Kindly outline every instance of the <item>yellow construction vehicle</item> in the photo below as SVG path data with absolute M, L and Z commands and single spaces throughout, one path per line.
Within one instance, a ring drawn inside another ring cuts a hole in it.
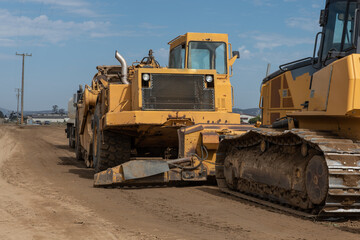
M 280 69 L 264 79 L 262 84 L 260 106 L 262 110 L 263 128 L 254 129 L 238 137 L 228 137 L 220 143 L 216 161 L 216 176 L 219 187 L 225 192 L 273 206 L 285 205 L 287 210 L 310 216 L 341 216 L 360 215 L 360 53 L 359 29 L 360 25 L 360 1 L 350 0 L 327 0 L 325 10 L 321 10 L 320 25 L 324 28 L 316 37 L 313 57 L 300 60 L 280 66 Z M 316 45 L 320 40 L 319 49 Z
M 102 186 L 112 184 L 152 184 L 176 181 L 207 181 L 212 177 L 215 181 L 215 154 L 221 137 L 246 131 L 249 127 L 240 125 L 240 115 L 232 112 L 233 103 L 230 79 L 233 64 L 239 56 L 238 52 L 232 52 L 227 34 L 195 33 L 186 33 L 170 41 L 169 67 L 161 67 L 155 59 L 151 50 L 148 56 L 128 67 L 124 58 L 116 51 L 115 56 L 121 66 L 99 66 L 90 86 L 86 85 L 77 103 L 76 126 L 76 151 L 78 159 L 84 159 L 88 167 L 94 167 L 96 172 L 94 186 Z

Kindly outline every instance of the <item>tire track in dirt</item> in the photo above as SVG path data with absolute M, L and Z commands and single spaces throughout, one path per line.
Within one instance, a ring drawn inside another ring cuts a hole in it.
M 28 159 L 31 161 L 30 157 L 37 158 L 39 154 L 34 153 L 31 157 L 22 150 L 25 148 L 22 142 L 15 140 L 17 134 L 24 130 L 12 127 L 8 129 L 0 128 L 0 140 L 1 152 L 0 163 L 1 171 L 0 186 L 1 190 L 0 197 L 0 239 L 105 239 L 142 239 L 141 235 L 135 236 L 136 234 L 130 233 L 97 216 L 94 212 L 81 205 L 74 199 L 60 192 L 54 188 L 53 183 L 47 181 L 41 177 L 31 176 L 31 172 L 22 165 L 20 160 Z M 36 149 L 47 149 L 47 143 L 40 139 L 36 139 L 30 145 L 34 143 L 39 144 L 40 148 Z M 42 166 L 46 166 L 46 162 L 42 162 Z
M 0 215 L 3 211 L 10 217 L 6 224 L 10 226 L 20 225 L 23 236 L 30 236 L 35 239 L 42 239 L 44 235 L 51 236 L 45 239 L 78 239 L 84 236 L 88 239 L 230 239 L 359 239 L 360 221 L 352 221 L 331 223 L 327 222 L 312 222 L 276 212 L 272 212 L 237 200 L 219 192 L 216 187 L 208 186 L 131 189 L 105 189 L 92 187 L 93 170 L 85 168 L 84 164 L 75 160 L 75 153 L 68 148 L 63 128 L 41 126 L 33 128 L 0 128 L 0 147 L 4 141 L 1 135 L 8 134 L 6 138 L 13 143 L 7 145 L 5 151 L 12 151 L 0 171 L 0 187 L 6 186 L 5 192 L 9 192 L 10 198 L 2 198 L 0 192 Z M 9 233 L 4 230 L 0 217 L 0 235 L 0 239 Z M 22 207 L 18 207 L 11 205 L 17 200 Z M 9 228 L 10 233 L 16 230 Z M 4 161 L 0 156 L 0 164 Z

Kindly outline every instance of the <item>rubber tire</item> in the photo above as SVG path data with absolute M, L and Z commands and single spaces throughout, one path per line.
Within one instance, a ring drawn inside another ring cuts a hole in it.
M 77 114 L 75 122 L 76 127 L 75 130 L 75 146 L 76 160 L 81 161 L 85 160 L 84 159 L 82 155 L 81 149 L 81 145 L 80 140 L 79 132 L 78 132 L 80 128 L 79 129 L 78 122 L 78 111 Z
M 93 140 L 93 161 L 95 172 L 99 172 L 116 166 L 126 162 L 130 160 L 131 148 L 131 139 L 129 136 L 114 132 L 106 130 L 104 131 L 100 131 L 99 125 L 99 108 L 97 107 L 94 117 Z
M 75 148 L 75 140 L 73 135 L 74 127 L 72 124 L 68 129 L 69 132 L 70 130 L 69 139 L 69 147 L 71 148 Z

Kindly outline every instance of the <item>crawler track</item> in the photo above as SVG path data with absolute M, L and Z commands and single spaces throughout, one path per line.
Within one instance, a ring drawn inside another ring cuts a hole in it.
M 279 131 L 267 129 L 259 129 L 250 131 L 243 135 L 226 139 L 221 142 L 217 155 L 216 165 L 216 176 L 219 188 L 224 192 L 264 205 L 307 217 L 338 216 L 360 216 L 360 144 L 356 143 L 349 139 L 344 139 L 329 132 L 298 129 L 287 131 Z

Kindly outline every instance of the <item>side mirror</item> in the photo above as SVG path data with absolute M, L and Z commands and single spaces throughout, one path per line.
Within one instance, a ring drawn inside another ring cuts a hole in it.
M 240 58 L 240 54 L 239 51 L 233 51 L 232 54 L 234 57 L 235 55 L 238 60 Z
M 326 13 L 326 11 L 325 10 L 321 10 L 320 14 L 319 23 L 320 27 L 321 27 L 325 26 L 326 22 L 326 16 L 327 18 Z

